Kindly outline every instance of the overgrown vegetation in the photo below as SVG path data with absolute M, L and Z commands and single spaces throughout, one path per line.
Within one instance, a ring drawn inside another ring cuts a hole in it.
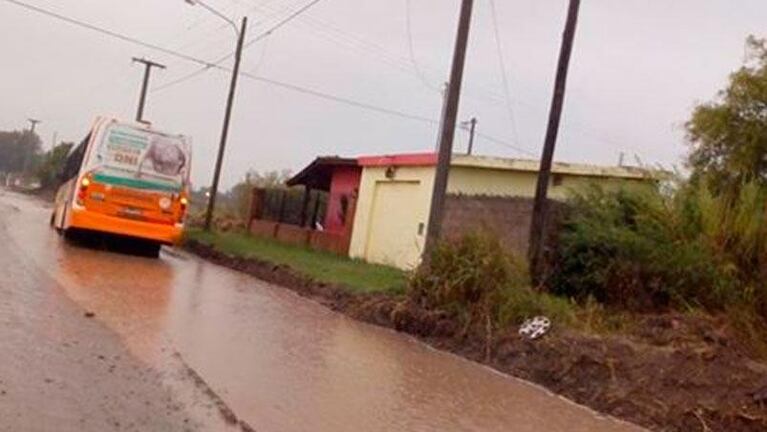
M 701 105 L 694 110 L 691 120 L 687 124 L 688 137 L 691 147 L 688 164 L 692 171 L 692 180 L 706 182 L 714 193 L 724 193 L 745 183 L 756 182 L 762 186 L 767 186 L 767 40 L 753 37 L 748 38 L 746 45 L 746 63 L 738 70 L 731 74 L 728 87 L 719 93 L 715 100 Z
M 688 180 L 678 180 L 672 187 L 641 191 L 607 192 L 595 189 L 582 193 L 571 200 L 569 214 L 562 228 L 559 247 L 549 284 L 554 293 L 581 299 L 591 296 L 604 303 L 639 310 L 703 308 L 714 311 L 737 310 L 740 317 L 745 313 L 767 320 L 767 161 L 767 42 L 752 37 L 747 41 L 748 55 L 746 64 L 730 76 L 729 86 L 713 101 L 697 107 L 687 125 L 691 151 L 687 161 L 692 174 Z M 750 322 L 749 326 L 760 327 L 759 323 Z
M 713 310 L 723 310 L 734 305 L 753 304 L 762 315 L 767 317 L 767 292 L 765 266 L 767 262 L 767 226 L 765 218 L 767 195 L 760 185 L 753 182 L 742 185 L 733 195 L 715 195 L 705 183 L 683 183 L 667 193 L 656 190 L 606 192 L 597 188 L 573 197 L 569 214 L 562 228 L 558 252 L 549 285 L 553 293 L 583 300 L 591 296 L 602 302 L 635 310 L 701 307 Z
M 538 315 L 546 315 L 559 322 L 572 322 L 575 316 L 573 305 L 567 300 L 532 290 L 525 261 L 514 256 L 504 249 L 496 237 L 484 232 L 478 232 L 463 237 L 457 241 L 440 243 L 433 252 L 428 263 L 417 270 L 411 279 L 408 292 L 411 299 L 424 308 L 442 310 L 460 317 L 467 331 L 471 328 L 481 328 L 490 333 L 496 328 L 520 321 Z

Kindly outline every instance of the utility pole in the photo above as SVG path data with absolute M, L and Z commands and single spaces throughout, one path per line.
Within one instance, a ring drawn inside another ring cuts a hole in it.
M 31 118 L 28 118 L 28 122 L 30 123 L 30 133 L 34 134 L 35 132 L 36 125 L 42 122 L 43 121 Z
M 559 57 L 553 95 L 551 104 L 547 129 L 540 165 L 535 197 L 531 224 L 529 250 L 530 269 L 535 284 L 539 283 L 540 267 L 545 244 L 548 207 L 547 197 L 549 181 L 565 94 L 567 76 L 577 23 L 580 4 L 580 0 L 570 0 Z
M 206 213 L 204 229 L 210 232 L 219 183 L 220 175 L 228 134 L 231 115 L 239 72 L 245 35 L 247 28 L 247 17 L 243 17 L 238 36 L 234 67 L 231 79 L 220 143 L 214 172 L 214 176 L 210 192 L 210 196 Z
M 23 168 L 23 172 L 25 173 L 27 172 L 30 159 L 34 152 L 34 142 L 33 138 L 35 133 L 36 125 L 43 121 L 37 119 L 31 118 L 27 118 L 28 122 L 30 123 L 29 134 L 29 139 L 30 147 L 24 155 Z
M 471 155 L 473 150 L 473 146 L 475 135 L 477 120 L 474 116 L 469 121 L 463 122 L 464 128 L 467 124 L 469 128 L 468 130 L 470 134 L 467 152 L 467 155 Z
M 133 57 L 133 62 L 144 64 L 145 68 L 143 80 L 137 112 L 136 119 L 137 122 L 142 122 L 146 99 L 146 97 L 151 70 L 154 66 L 160 69 L 165 69 L 167 66 L 146 59 Z
M 470 31 L 473 0 L 462 0 L 462 2 L 449 83 L 444 119 L 441 130 L 441 135 L 428 224 L 427 235 L 424 251 L 424 256 L 427 261 L 440 235 L 444 209 L 444 204 L 452 153 L 465 62 L 468 40 Z

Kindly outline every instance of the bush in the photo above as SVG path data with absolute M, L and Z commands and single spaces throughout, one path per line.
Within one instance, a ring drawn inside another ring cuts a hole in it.
M 530 286 L 526 262 L 514 256 L 504 249 L 497 238 L 489 233 L 477 232 L 452 242 L 443 242 L 436 247 L 428 263 L 421 266 L 411 279 L 408 293 L 411 299 L 421 306 L 431 310 L 441 310 L 455 315 L 462 319 L 466 329 L 480 329 L 486 332 L 489 339 L 494 328 L 520 323 L 526 319 L 538 315 L 545 315 L 559 323 L 571 323 L 575 318 L 574 306 L 569 300 L 534 291 Z
M 523 286 L 527 284 L 528 278 L 523 264 L 505 252 L 496 238 L 483 233 L 474 233 L 463 237 L 456 242 L 443 242 L 437 245 L 428 262 L 422 265 L 411 280 L 409 291 L 410 297 L 422 306 L 429 309 L 440 309 L 459 314 L 468 320 L 467 324 L 477 321 L 484 323 L 487 319 L 496 321 L 503 291 L 509 286 Z
M 592 296 L 600 302 L 640 310 L 674 307 L 703 306 L 710 309 L 723 309 L 732 303 L 753 300 L 767 306 L 767 297 L 764 285 L 765 243 L 767 232 L 764 222 L 765 212 L 765 194 L 755 185 L 745 185 L 732 198 L 714 197 L 703 185 L 681 184 L 665 194 L 660 189 L 624 190 L 609 192 L 595 188 L 574 197 L 559 238 L 559 244 L 549 285 L 552 292 L 582 300 Z

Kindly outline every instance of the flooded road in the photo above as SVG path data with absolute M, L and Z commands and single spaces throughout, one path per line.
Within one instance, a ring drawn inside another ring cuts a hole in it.
M 176 251 L 164 250 L 159 261 L 69 245 L 46 226 L 50 210 L 32 199 L 0 191 L 0 348 L 0 430 L 246 430 L 290 432 L 299 431 L 420 431 L 611 432 L 636 431 L 640 429 L 602 417 L 533 386 L 448 354 L 437 352 L 408 337 L 349 319 L 285 290 Z

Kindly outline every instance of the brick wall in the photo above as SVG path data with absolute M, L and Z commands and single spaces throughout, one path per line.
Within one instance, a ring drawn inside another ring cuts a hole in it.
M 532 198 L 474 195 L 461 195 L 449 194 L 446 200 L 442 233 L 449 239 L 455 239 L 466 233 L 479 230 L 486 230 L 498 237 L 502 245 L 514 253 L 526 256 L 528 247 L 530 225 L 532 214 L 533 202 Z M 561 203 L 549 200 L 551 219 L 550 227 L 555 226 L 561 212 Z M 549 234 L 554 234 L 550 229 Z

